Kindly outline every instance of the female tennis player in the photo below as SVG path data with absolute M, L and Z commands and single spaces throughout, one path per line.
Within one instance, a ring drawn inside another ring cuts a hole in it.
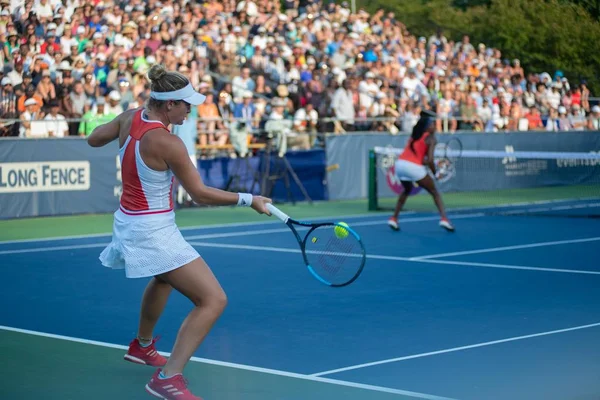
M 149 71 L 151 91 L 147 107 L 124 112 L 110 122 L 97 127 L 87 140 L 90 146 L 101 147 L 119 138 L 123 191 L 119 209 L 115 212 L 112 241 L 99 257 L 103 265 L 112 268 L 124 268 L 127 278 L 152 277 L 143 295 L 137 338 L 133 339 L 124 358 L 131 362 L 159 367 L 146 386 L 146 391 L 158 398 L 182 400 L 199 400 L 188 389 L 182 374 L 184 367 L 223 311 L 227 302 L 226 295 L 210 269 L 194 248 L 184 240 L 175 222 L 172 197 L 172 187 L 175 176 L 195 202 L 208 205 L 228 205 L 249 206 L 258 212 L 270 215 L 265 205 L 272 200 L 247 193 L 232 193 L 205 186 L 181 139 L 169 133 L 169 125 L 182 125 L 192 106 L 200 105 L 206 97 L 195 91 L 186 77 L 178 72 L 167 72 L 162 65 L 154 65 Z M 170 358 L 166 359 L 156 352 L 153 331 L 173 287 L 190 299 L 195 306 L 183 322 L 177 336 Z
M 441 216 L 439 225 L 449 231 L 454 231 L 454 228 L 447 218 L 441 196 L 436 187 L 433 178 L 427 173 L 426 164 L 435 176 L 436 170 L 434 162 L 434 149 L 436 144 L 435 131 L 435 120 L 431 119 L 425 112 L 422 112 L 419 120 L 413 128 L 412 134 L 407 143 L 403 151 L 395 163 L 395 171 L 396 177 L 400 180 L 404 190 L 399 196 L 393 216 L 389 218 L 388 225 L 394 230 L 399 231 L 398 216 L 408 197 L 413 188 L 415 182 L 429 192 L 433 198 Z

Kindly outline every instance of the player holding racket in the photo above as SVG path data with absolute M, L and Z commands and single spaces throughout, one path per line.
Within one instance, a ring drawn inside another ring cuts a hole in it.
M 259 213 L 270 214 L 265 205 L 272 200 L 246 193 L 232 193 L 205 186 L 191 160 L 185 146 L 179 137 L 170 134 L 169 125 L 182 125 L 192 106 L 204 103 L 205 97 L 195 91 L 187 78 L 178 72 L 167 72 L 162 65 L 153 65 L 148 74 L 151 84 L 151 94 L 147 107 L 124 112 L 110 122 L 97 127 L 87 139 L 92 147 L 101 147 L 119 138 L 119 155 L 121 160 L 123 192 L 119 208 L 114 215 L 112 243 L 99 255 L 103 266 L 117 269 L 124 268 L 127 278 L 152 277 L 143 294 L 137 338 L 133 339 L 124 358 L 135 363 L 160 367 L 145 387 L 148 392 L 159 399 L 198 400 L 188 389 L 182 374 L 184 367 L 223 311 L 227 302 L 226 295 L 210 269 L 194 248 L 185 241 L 176 225 L 171 191 L 175 175 L 195 202 L 210 205 L 229 205 L 250 206 Z M 170 357 L 168 361 L 156 352 L 153 331 L 173 287 L 192 301 L 194 307 L 182 324 Z
M 404 190 L 399 196 L 393 216 L 389 218 L 388 225 L 394 230 L 399 230 L 398 216 L 408 197 L 413 188 L 413 182 L 415 182 L 429 192 L 433 198 L 441 216 L 439 225 L 449 231 L 454 231 L 454 228 L 447 218 L 441 196 L 436 187 L 432 177 L 427 173 L 426 164 L 435 176 L 436 171 L 434 160 L 434 149 L 436 144 L 435 133 L 435 121 L 430 118 L 425 112 L 422 112 L 419 120 L 413 128 L 412 134 L 407 143 L 404 150 L 395 163 L 395 171 L 396 177 L 400 180 Z

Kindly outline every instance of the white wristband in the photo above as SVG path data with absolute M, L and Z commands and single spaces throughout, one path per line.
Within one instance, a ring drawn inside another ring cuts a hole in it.
M 238 201 L 237 206 L 248 207 L 252 205 L 253 197 L 253 195 L 249 193 L 238 193 Z

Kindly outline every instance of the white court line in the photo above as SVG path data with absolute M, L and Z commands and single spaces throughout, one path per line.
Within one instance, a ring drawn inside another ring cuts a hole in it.
M 580 270 L 574 270 L 550 268 L 527 266 L 512 265 L 488 263 L 471 262 L 463 261 L 440 260 L 436 259 L 420 259 L 408 258 L 407 261 L 426 263 L 441 264 L 453 265 L 470 266 L 488 268 L 523 270 L 560 273 L 575 274 L 600 275 L 600 271 Z
M 277 219 L 272 220 L 258 221 L 204 225 L 191 226 L 185 227 L 179 227 L 180 231 L 199 230 L 206 230 L 222 228 L 251 226 L 258 225 L 270 225 L 282 222 Z M 112 233 L 110 231 L 105 233 L 75 235 L 61 236 L 40 238 L 28 239 L 18 239 L 14 240 L 0 241 L 0 245 L 6 244 L 21 243 L 44 241 L 57 241 L 89 238 L 102 237 L 110 237 Z M 321 217 L 312 218 L 308 217 L 301 220 L 310 220 L 316 222 L 321 221 L 351 219 L 355 219 L 371 217 L 378 217 L 386 212 L 375 211 L 370 213 L 350 215 L 341 216 Z M 402 212 L 402 215 L 410 215 L 417 213 L 413 211 Z
M 396 261 L 406 261 L 424 263 L 442 264 L 491 268 L 540 271 L 541 272 L 548 272 L 578 274 L 600 275 L 600 271 L 576 270 L 558 269 L 539 267 L 484 263 L 457 261 L 451 261 L 431 259 L 422 259 L 418 258 L 368 254 L 367 252 L 367 259 L 376 259 Z M 236 244 L 201 242 L 188 242 L 193 246 L 236 249 L 266 251 L 292 253 L 301 253 L 300 248 L 283 248 L 264 246 L 259 246 Z M 91 244 L 63 246 L 10 250 L 0 251 L 0 255 L 32 253 L 50 251 L 73 250 L 89 248 L 94 248 L 105 247 L 109 243 L 99 243 L 97 244 Z M 361 257 L 361 254 L 346 254 L 346 256 L 353 257 Z M 313 251 L 308 251 L 309 254 L 319 254 L 319 252 Z M 290 230 L 286 227 L 285 231 Z
M 430 259 L 417 259 L 409 257 L 404 257 L 381 255 L 376 255 L 367 253 L 366 259 L 375 259 L 395 261 L 403 261 L 436 264 L 442 264 L 504 269 L 525 270 L 560 273 L 577 274 L 600 275 L 600 271 L 576 270 L 558 269 L 539 267 L 498 264 L 481 263 L 457 261 L 450 261 Z M 265 251 L 289 253 L 301 253 L 300 248 L 283 248 L 264 246 L 234 244 L 205 242 L 189 242 L 192 246 L 216 248 L 222 248 L 242 250 L 248 250 Z M 343 254 L 343 256 L 357 258 L 363 256 L 360 254 Z M 323 252 L 315 251 L 307 251 L 308 254 L 320 254 Z
M 264 234 L 288 232 L 290 228 L 286 227 L 282 228 L 258 230 L 231 232 L 227 232 L 211 234 L 187 236 L 184 238 L 188 240 L 222 238 L 244 236 L 255 234 Z M 429 221 L 436 221 L 440 219 L 439 215 L 429 217 L 418 217 L 402 219 L 402 224 L 407 223 Z M 350 223 L 350 227 L 380 225 L 385 227 L 385 220 L 377 220 L 375 221 L 370 221 Z M 468 214 L 453 216 L 452 219 L 462 219 L 483 217 L 485 215 L 481 213 L 475 213 L 471 214 Z M 297 226 L 296 229 L 300 231 L 306 230 L 310 228 Z M 335 218 L 335 220 L 339 220 L 339 218 Z
M 422 260 L 426 259 L 446 257 L 493 252 L 512 250 L 530 248 L 577 243 L 582 243 L 586 242 L 599 241 L 600 237 L 593 237 L 589 238 L 566 240 L 543 242 L 519 245 L 507 246 L 474 250 L 454 252 L 433 254 L 421 256 L 411 257 L 411 260 Z
M 257 230 L 229 232 L 200 235 L 195 235 L 184 237 L 187 240 L 222 238 L 245 236 L 256 234 L 281 233 L 290 231 L 288 227 L 282 228 Z M 0 251 L 0 255 L 12 254 L 31 253 L 49 251 L 71 250 L 88 248 L 105 247 L 109 243 L 97 243 L 93 244 L 89 244 L 62 246 L 7 250 Z M 418 217 L 404 219 L 403 223 L 417 222 L 435 220 L 440 219 L 437 217 Z M 352 227 L 358 226 L 383 225 L 386 221 L 378 220 L 376 221 L 371 221 L 351 223 Z M 468 218 L 474 218 L 484 216 L 480 213 L 468 214 L 457 216 L 453 219 Z M 297 227 L 301 231 L 309 228 Z M 281 220 L 275 221 L 281 225 Z
M 507 215 L 519 215 L 525 213 L 538 213 L 550 211 L 572 210 L 577 209 L 592 208 L 599 207 L 600 203 L 590 203 L 586 204 L 571 205 L 551 207 L 535 208 L 530 208 L 523 210 L 516 210 L 503 212 L 500 214 Z
M 232 368 L 298 379 L 309 381 L 325 383 L 340 386 L 350 387 L 370 391 L 387 393 L 407 396 L 415 398 L 431 400 L 457 400 L 450 398 L 403 390 L 365 384 L 326 378 L 322 378 L 314 376 L 284 371 L 234 363 L 196 357 L 192 357 L 189 361 Z M 0 325 L 0 330 L 2 330 L 60 340 L 90 345 L 127 351 L 128 346 L 126 346 L 72 337 L 28 330 Z M 169 357 L 171 353 L 163 352 L 158 352 L 164 356 Z
M 591 324 L 578 326 L 564 329 L 550 331 L 527 335 L 492 341 L 452 348 L 429 352 L 394 358 L 367 363 L 350 366 L 342 368 L 314 373 L 309 376 L 317 377 L 353 370 L 379 365 L 414 359 L 427 357 L 442 354 L 466 350 L 476 348 L 494 345 L 533 338 L 538 337 L 551 335 L 573 331 L 591 328 L 600 326 L 600 322 Z
M 598 197 L 592 197 L 588 198 L 544 200 L 528 202 L 506 203 L 495 205 L 491 205 L 472 207 L 459 207 L 446 209 L 448 213 L 481 209 L 482 210 L 500 208 L 520 207 L 528 205 L 534 205 L 553 204 L 566 202 L 595 200 Z M 44 241 L 57 241 L 79 239 L 99 237 L 109 237 L 112 232 L 105 232 L 107 233 L 77 235 L 59 236 L 28 239 L 23 239 L 0 241 L 0 245 L 4 244 L 21 243 Z M 194 230 L 203 230 L 220 228 L 249 226 L 258 224 L 262 225 L 266 225 L 278 223 L 280 221 L 249 221 L 251 222 L 231 223 L 192 226 L 179 228 L 181 231 Z M 373 211 L 368 213 L 356 214 L 343 216 L 321 217 L 312 218 L 308 217 L 302 220 L 325 221 L 332 219 L 338 220 L 373 217 L 377 218 L 383 215 L 387 215 L 388 211 Z M 415 214 L 418 212 L 412 211 L 406 211 L 400 215 L 408 215 Z M 570 208 L 572 206 L 565 206 Z

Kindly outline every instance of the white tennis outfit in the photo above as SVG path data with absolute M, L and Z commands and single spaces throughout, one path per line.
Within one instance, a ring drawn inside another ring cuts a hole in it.
M 127 278 L 140 278 L 162 274 L 180 267 L 200 257 L 197 251 L 185 241 L 175 222 L 172 193 L 174 177 L 171 171 L 156 171 L 147 166 L 141 157 L 139 148 L 140 142 L 145 133 L 153 129 L 160 128 L 167 129 L 161 122 L 148 120 L 143 116 L 143 110 L 139 110 L 134 116 L 129 137 L 119 151 L 121 163 L 123 191 L 119 208 L 114 214 L 113 234 L 112 241 L 99 257 L 104 266 L 115 269 L 125 269 Z
M 415 182 L 420 180 L 424 178 L 427 174 L 427 170 L 425 166 L 407 160 L 401 159 L 397 159 L 395 162 L 394 171 L 396 175 L 399 180 Z

